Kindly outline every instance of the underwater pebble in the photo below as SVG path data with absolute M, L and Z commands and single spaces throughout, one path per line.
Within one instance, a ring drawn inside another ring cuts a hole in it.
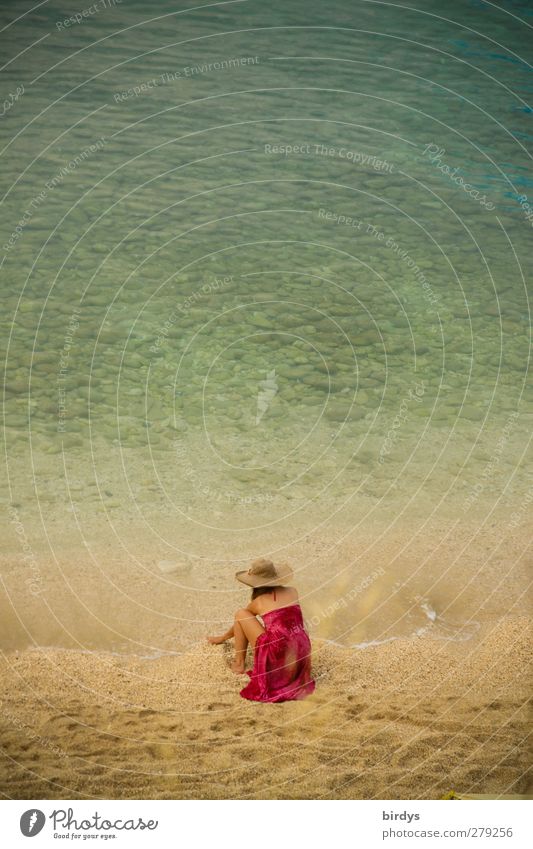
M 180 563 L 175 561 L 167 560 L 160 560 L 157 564 L 160 571 L 166 574 L 176 573 L 181 574 L 188 574 L 191 570 L 193 564 L 187 563 Z

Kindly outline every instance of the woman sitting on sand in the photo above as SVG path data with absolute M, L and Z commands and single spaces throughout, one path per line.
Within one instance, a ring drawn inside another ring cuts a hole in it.
M 237 580 L 253 588 L 250 605 L 235 612 L 234 625 L 220 637 L 207 637 L 211 644 L 220 644 L 235 637 L 235 658 L 230 668 L 237 674 L 244 674 L 248 643 L 254 650 L 254 667 L 248 674 L 251 680 L 241 692 L 241 696 L 250 700 L 273 702 L 301 699 L 315 691 L 315 684 L 311 676 L 311 650 L 310 641 L 304 625 L 296 589 L 287 585 L 292 577 L 292 571 L 286 566 L 275 567 L 271 560 L 261 558 L 253 562 L 249 570 L 236 573 Z M 258 620 L 258 616 L 263 620 L 264 625 Z

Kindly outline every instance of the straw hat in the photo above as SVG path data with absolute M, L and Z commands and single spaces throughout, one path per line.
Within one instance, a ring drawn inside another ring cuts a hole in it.
M 275 567 L 271 560 L 262 558 L 253 562 L 250 569 L 242 571 L 236 573 L 236 579 L 245 584 L 254 588 L 269 586 L 287 585 L 292 579 L 293 575 L 291 568 L 286 564 L 281 564 Z

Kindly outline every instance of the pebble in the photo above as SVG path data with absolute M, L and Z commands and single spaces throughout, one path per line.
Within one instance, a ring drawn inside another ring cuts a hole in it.
M 174 573 L 179 574 L 188 574 L 192 568 L 192 564 L 167 560 L 159 560 L 157 564 L 160 571 L 166 574 L 170 574 Z

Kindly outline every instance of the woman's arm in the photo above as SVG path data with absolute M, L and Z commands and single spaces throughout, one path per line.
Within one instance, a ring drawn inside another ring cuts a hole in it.
M 217 645 L 226 642 L 234 637 L 234 626 L 232 625 L 223 635 L 219 636 L 207 637 L 208 641 L 212 644 Z M 256 600 L 251 602 L 245 609 L 255 616 L 260 614 L 256 606 Z
M 250 602 L 245 609 L 252 613 L 254 615 L 259 615 L 259 610 L 257 604 L 257 599 L 255 599 Z
M 207 639 L 211 644 L 216 645 L 221 644 L 234 637 L 234 629 L 232 625 L 223 635 L 219 636 L 208 636 Z

